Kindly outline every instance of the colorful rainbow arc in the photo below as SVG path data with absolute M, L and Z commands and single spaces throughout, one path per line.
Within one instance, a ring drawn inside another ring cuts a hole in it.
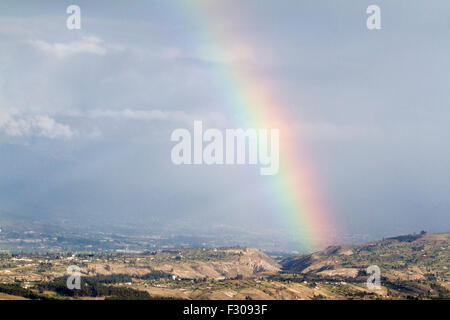
M 234 110 L 244 121 L 243 125 L 252 128 L 278 128 L 280 132 L 280 172 L 272 179 L 271 188 L 275 198 L 281 207 L 281 211 L 287 218 L 291 230 L 303 250 L 313 251 L 323 247 L 336 235 L 336 225 L 332 220 L 319 196 L 319 189 L 318 181 L 313 174 L 313 168 L 308 161 L 300 138 L 302 134 L 295 127 L 296 133 L 289 129 L 292 125 L 288 116 L 282 113 L 281 99 L 275 95 L 272 83 L 261 77 L 254 76 L 247 68 L 230 63 L 222 62 L 218 68 L 218 73 L 224 89 L 231 97 L 230 103 Z M 186 7 L 182 10 L 193 13 L 193 23 L 197 23 L 201 39 L 213 45 L 214 52 L 209 52 L 210 56 L 215 57 L 220 61 L 228 61 L 223 59 L 223 48 L 227 48 L 226 52 L 233 52 L 233 45 L 239 38 L 239 34 L 228 34 L 222 30 L 214 29 L 215 24 L 211 16 L 211 12 L 226 12 L 226 8 L 217 8 L 223 1 L 180 1 Z M 246 43 L 240 40 L 239 44 Z

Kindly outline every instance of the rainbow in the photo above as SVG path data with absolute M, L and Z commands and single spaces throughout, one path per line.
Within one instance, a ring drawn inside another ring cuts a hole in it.
M 190 23 L 195 23 L 201 40 L 212 45 L 206 54 L 218 61 L 217 74 L 224 91 L 228 94 L 228 104 L 232 109 L 233 116 L 237 114 L 243 128 L 278 128 L 280 132 L 280 170 L 277 176 L 261 178 L 266 179 L 273 179 L 270 184 L 270 188 L 277 206 L 286 221 L 299 248 L 303 251 L 315 251 L 330 243 L 337 233 L 337 229 L 326 206 L 320 197 L 320 187 L 318 179 L 314 175 L 314 169 L 307 157 L 306 151 L 301 140 L 302 134 L 300 128 L 290 129 L 292 125 L 288 114 L 283 114 L 283 100 L 275 91 L 275 87 L 271 81 L 257 75 L 257 71 L 251 70 L 248 66 L 227 62 L 226 52 L 241 52 L 251 48 L 248 41 L 244 41 L 241 34 L 231 34 L 218 28 L 214 20 L 215 14 L 219 14 L 228 10 L 225 6 L 227 1 L 205 0 L 181 0 L 176 4 L 182 6 L 181 11 L 190 13 Z

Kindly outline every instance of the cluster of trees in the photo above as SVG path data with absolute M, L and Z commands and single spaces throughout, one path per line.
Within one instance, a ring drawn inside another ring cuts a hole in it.
M 22 287 L 18 284 L 14 283 L 10 284 L 0 284 L 0 292 L 3 293 L 16 296 L 24 297 L 30 299 L 43 299 L 44 297 L 40 296 L 42 295 L 37 294 L 30 290 Z
M 131 288 L 125 287 L 108 286 L 98 282 L 94 279 L 90 278 L 84 278 L 80 289 L 72 290 L 67 288 L 66 277 L 62 277 L 54 280 L 55 281 L 42 283 L 37 285 L 40 291 L 46 290 L 53 291 L 62 296 L 75 297 L 81 297 L 85 296 L 92 297 L 101 297 L 108 296 L 133 299 L 152 299 L 148 292 L 136 290 Z
M 399 236 L 395 237 L 387 238 L 389 240 L 396 240 L 402 242 L 412 242 L 420 238 L 427 233 L 425 232 L 427 231 L 422 231 L 418 234 L 412 234 Z
M 42 294 L 45 290 L 52 291 L 62 296 L 71 297 L 108 297 L 108 299 L 120 300 L 124 299 L 135 300 L 143 300 L 155 299 L 159 300 L 166 299 L 174 299 L 172 298 L 165 298 L 157 296 L 151 296 L 147 291 L 142 291 L 127 287 L 105 285 L 108 284 L 122 282 L 131 282 L 131 276 L 127 275 L 113 275 L 109 276 L 99 276 L 87 278 L 84 278 L 80 289 L 72 290 L 67 288 L 66 277 L 60 277 L 51 282 L 42 282 L 37 284 L 34 288 L 39 290 L 39 293 L 22 287 L 19 283 L 4 284 L 0 284 L 0 292 L 11 295 L 18 296 L 34 300 L 39 299 L 50 299 L 50 298 Z M 148 275 L 143 276 L 151 277 L 155 277 L 160 274 Z
M 171 278 L 171 275 L 162 271 L 156 270 L 152 270 L 152 271 L 144 275 L 140 276 L 136 276 L 134 277 L 140 279 L 145 280 L 152 280 L 167 279 Z
M 92 276 L 84 279 L 104 284 L 108 284 L 123 283 L 132 282 L 132 279 L 151 280 L 167 279 L 171 278 L 171 275 L 162 271 L 156 270 L 152 270 L 152 271 L 143 275 L 135 275 L 123 274 L 101 275 Z
M 132 282 L 133 278 L 148 280 L 155 280 L 163 278 L 170 278 L 171 275 L 161 271 L 154 270 L 142 276 L 133 276 L 126 274 L 100 275 L 89 277 L 84 277 L 82 280 L 82 284 L 80 289 L 72 290 L 67 288 L 67 277 L 60 277 L 51 282 L 43 282 L 38 284 L 37 287 L 41 293 L 45 290 L 53 291 L 62 296 L 75 297 L 81 297 L 85 296 L 94 297 L 111 297 L 114 299 L 162 299 L 159 297 L 153 297 L 148 294 L 148 292 L 136 290 L 128 287 L 111 286 L 107 284 L 112 284 Z M 26 290 L 20 287 L 18 288 Z
M 115 274 L 111 275 L 98 275 L 90 277 L 88 278 L 92 281 L 104 284 L 108 284 L 123 283 L 132 282 L 132 276 L 131 276 L 127 274 Z

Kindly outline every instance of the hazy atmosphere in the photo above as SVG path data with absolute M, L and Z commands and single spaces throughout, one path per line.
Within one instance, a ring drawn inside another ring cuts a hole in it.
M 235 91 L 223 83 L 223 68 L 244 70 L 265 83 L 280 98 L 273 108 L 290 115 L 288 127 L 304 144 L 298 157 L 308 157 L 317 180 L 315 185 L 336 232 L 335 238 L 321 239 L 326 243 L 359 243 L 387 236 L 418 232 L 448 232 L 450 224 L 450 58 L 450 3 L 446 1 L 375 1 L 381 8 L 381 30 L 368 30 L 366 8 L 374 1 L 217 1 L 211 6 L 207 0 L 130 2 L 118 1 L 14 1 L 2 0 L 0 4 L 0 228 L 16 219 L 49 224 L 77 225 L 81 230 L 125 230 L 165 236 L 215 235 L 218 246 L 226 239 L 236 244 L 262 247 L 273 240 L 293 249 L 288 243 L 302 241 L 304 237 L 293 232 L 286 211 L 276 201 L 283 196 L 273 190 L 274 176 L 260 176 L 258 165 L 178 166 L 171 162 L 171 132 L 177 128 L 192 128 L 195 119 L 203 122 L 205 126 L 223 129 L 244 127 L 241 114 L 233 107 Z M 81 30 L 68 30 L 66 7 L 72 4 L 81 7 Z

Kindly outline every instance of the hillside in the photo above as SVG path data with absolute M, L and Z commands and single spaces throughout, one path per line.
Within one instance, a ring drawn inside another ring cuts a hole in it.
M 94 274 L 110 275 L 111 274 L 145 274 L 154 270 L 162 271 L 177 278 L 192 279 L 199 279 L 203 278 L 219 280 L 239 277 L 246 278 L 276 273 L 280 270 L 280 266 L 271 258 L 259 250 L 251 248 L 225 248 L 221 249 L 194 249 L 172 250 L 165 251 L 141 257 L 133 263 L 133 266 L 125 265 L 119 260 L 110 262 L 107 267 L 103 264 L 94 263 L 86 269 L 92 270 Z
M 401 236 L 368 243 L 360 246 L 333 246 L 312 254 L 295 256 L 277 262 L 260 250 L 248 248 L 214 248 L 176 249 L 138 253 L 72 254 L 0 254 L 0 299 L 15 299 L 21 297 L 31 299 L 138 299 L 340 299 L 450 299 L 450 233 L 440 234 L 425 234 Z M 66 268 L 71 265 L 80 266 L 82 290 L 69 290 L 66 285 Z M 378 265 L 381 270 L 381 288 L 377 290 L 369 289 L 366 284 L 368 276 L 366 270 L 369 265 Z
M 329 247 L 322 251 L 306 255 L 301 255 L 285 259 L 281 263 L 283 271 L 308 276 L 313 276 L 324 279 L 340 279 L 348 281 L 362 281 L 367 278 L 366 268 L 371 265 L 377 265 L 381 271 L 381 277 L 387 285 L 403 284 L 411 287 L 410 293 L 415 291 L 419 294 L 423 293 L 420 288 L 435 291 L 433 284 L 450 290 L 450 233 L 436 234 L 427 234 L 423 234 L 400 236 L 373 242 L 358 246 L 335 246 Z

